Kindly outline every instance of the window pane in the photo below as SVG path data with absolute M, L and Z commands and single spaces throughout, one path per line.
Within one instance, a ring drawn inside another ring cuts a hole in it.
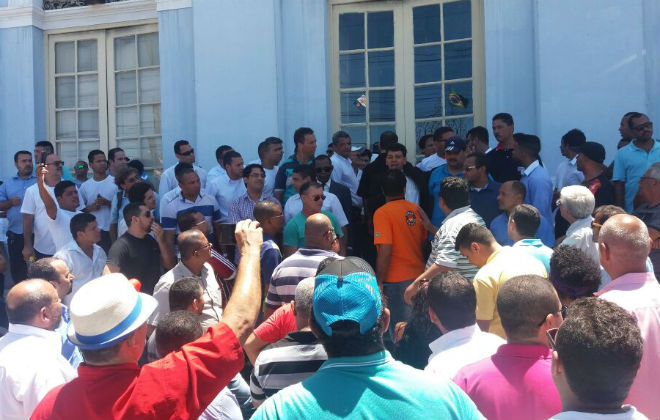
M 55 83 L 56 108 L 75 108 L 75 76 L 64 76 L 62 77 L 56 77 Z
M 127 108 L 116 108 L 116 133 L 117 137 L 138 136 L 138 111 L 137 107 L 129 107 Z
M 365 68 L 364 53 L 356 53 L 352 54 L 340 54 L 339 58 L 340 64 L 340 88 L 363 87 L 366 85 L 365 78 Z
M 444 34 L 444 40 L 460 39 L 471 37 L 471 11 L 470 0 L 456 2 L 446 3 L 443 6 Z
M 369 86 L 394 86 L 394 51 L 383 51 L 379 52 L 368 52 L 369 74 Z
M 77 68 L 78 72 L 89 71 L 97 71 L 97 40 L 84 40 L 78 42 Z
M 393 11 L 386 11 L 384 12 L 368 13 L 367 17 L 368 39 L 368 48 L 376 48 L 393 47 L 393 42 L 394 29 L 393 24 Z
M 440 41 L 440 9 L 439 5 L 429 5 L 413 8 L 413 17 L 414 43 L 417 44 Z
M 158 33 L 150 33 L 148 34 L 144 34 L 138 35 L 138 64 L 140 67 L 155 66 L 159 66 L 159 52 Z
M 98 110 L 87 110 L 85 111 L 79 111 L 78 116 L 78 138 L 99 138 L 99 125 Z
M 396 131 L 395 129 L 395 125 L 371 125 L 369 129 L 370 135 L 371 144 L 372 144 L 379 141 L 380 137 L 381 134 L 385 131 Z
M 362 146 L 366 147 L 367 141 L 366 130 L 366 126 L 341 126 L 340 129 L 348 133 L 351 138 L 352 145 L 357 147 Z
M 135 36 L 131 36 L 116 38 L 114 40 L 114 50 L 115 70 L 123 70 L 136 68 Z
M 87 157 L 89 152 L 96 149 L 100 149 L 100 143 L 97 139 L 96 141 L 80 141 L 78 144 L 78 160 L 82 160 L 87 161 Z M 73 165 L 76 162 L 72 162 Z
M 75 111 L 57 111 L 56 114 L 56 139 L 76 139 L 76 115 Z
M 160 96 L 159 69 L 146 69 L 139 71 L 139 82 L 140 102 L 145 103 L 160 102 Z
M 464 138 L 466 137 L 468 131 L 474 126 L 474 122 L 472 117 L 468 117 L 470 118 L 449 119 L 445 121 L 445 125 L 453 128 L 456 134 Z
M 341 120 L 342 123 L 349 123 L 366 122 L 366 109 L 361 106 L 357 106 L 357 99 L 363 94 L 360 92 L 348 92 L 340 94 Z
M 75 141 L 71 142 L 57 142 L 56 147 L 58 155 L 62 161 L 64 161 L 65 166 L 71 169 L 77 160 L 78 160 L 77 145 Z
M 445 80 L 448 80 L 460 78 L 470 78 L 472 75 L 472 54 L 471 41 L 464 41 L 462 42 L 444 44 L 445 52 Z
M 368 103 L 370 121 L 379 122 L 394 121 L 395 117 L 395 100 L 394 89 L 390 90 L 379 90 L 377 91 L 371 90 L 369 94 L 369 105 Z
M 441 56 L 442 56 L 441 45 L 433 45 L 435 46 L 419 47 L 415 47 L 414 51 L 415 59 L 415 83 L 422 83 L 435 81 L 439 81 L 442 79 Z
M 339 15 L 339 50 L 345 50 L 360 49 L 364 48 L 364 17 L 363 13 L 348 13 Z
M 133 138 L 128 139 L 118 139 L 117 142 L 118 147 L 122 148 L 125 152 L 126 156 L 132 159 L 139 159 L 140 154 L 139 139 Z
M 140 107 L 140 135 L 152 135 L 160 133 L 160 105 L 147 105 Z
M 145 167 L 162 167 L 162 162 L 161 137 L 154 137 L 152 138 L 145 138 L 141 139 L 141 151 L 139 157 Z
M 415 118 L 429 118 L 442 116 L 442 89 L 441 85 L 430 85 L 432 86 L 415 87 Z
M 416 123 L 416 133 L 415 138 L 418 139 L 427 134 L 433 134 L 435 130 L 439 128 L 444 125 L 442 120 L 437 120 L 433 121 L 425 121 Z
M 78 108 L 98 107 L 98 86 L 97 75 L 82 75 L 78 77 Z
M 137 103 L 136 80 L 135 71 L 131 71 L 129 72 L 115 73 L 115 85 L 116 105 L 131 105 Z
M 55 44 L 55 69 L 56 73 L 71 73 L 75 71 L 75 57 L 74 42 L 59 42 Z
M 461 82 L 459 83 L 449 83 L 445 85 L 445 115 L 455 115 L 470 114 L 473 112 L 472 89 L 472 82 Z

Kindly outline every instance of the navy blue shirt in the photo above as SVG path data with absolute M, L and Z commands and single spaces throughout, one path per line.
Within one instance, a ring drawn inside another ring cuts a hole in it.
M 495 181 L 490 180 L 484 188 L 478 190 L 473 187 L 470 187 L 470 207 L 478 214 L 479 214 L 484 221 L 487 227 L 489 227 L 492 221 L 501 211 L 498 207 L 497 198 L 501 184 Z
M 31 174 L 28 178 L 24 179 L 20 178 L 18 175 L 8 179 L 0 186 L 0 201 L 6 201 L 14 197 L 19 197 L 21 200 L 21 204 L 25 194 L 26 189 L 36 183 L 36 178 L 34 174 Z M 8 231 L 18 234 L 23 234 L 23 215 L 20 213 L 21 205 L 19 205 L 10 207 L 7 211 L 8 227 Z

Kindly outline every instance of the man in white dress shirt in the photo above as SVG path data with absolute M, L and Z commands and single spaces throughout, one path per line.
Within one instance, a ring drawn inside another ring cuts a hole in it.
M 351 193 L 352 207 L 362 207 L 362 199 L 357 195 L 357 191 L 359 184 L 358 174 L 354 171 L 350 157 L 351 151 L 351 139 L 348 133 L 341 131 L 337 131 L 332 138 L 332 143 L 334 147 L 334 154 L 330 157 L 333 167 L 331 175 L 332 181 L 348 187 Z
M 435 130 L 433 136 L 436 149 L 436 153 L 422 160 L 417 166 L 421 170 L 425 172 L 431 171 L 436 168 L 446 163 L 444 155 L 445 151 L 445 142 L 456 134 L 455 133 L 452 127 L 444 126 Z
M 205 170 L 199 166 L 195 164 L 195 153 L 194 149 L 187 140 L 178 140 L 174 145 L 174 152 L 178 162 L 176 163 L 188 163 L 192 164 L 195 171 L 199 176 L 202 187 L 205 187 L 207 178 L 207 174 Z M 159 194 L 163 195 L 171 190 L 176 188 L 178 185 L 174 172 L 175 164 L 165 170 L 161 175 L 159 187 Z
M 473 286 L 462 275 L 454 271 L 448 271 L 433 279 L 428 284 L 429 313 L 432 323 L 444 334 L 428 345 L 432 352 L 429 358 L 429 362 L 425 370 L 443 378 L 452 378 L 462 367 L 493 355 L 501 344 L 505 344 L 505 340 L 494 334 L 481 331 L 476 321 L 476 293 Z
M 242 195 L 246 192 L 246 187 L 243 178 L 244 162 L 242 156 L 237 152 L 232 150 L 225 153 L 223 157 L 223 162 L 227 175 L 226 177 L 219 177 L 210 182 L 206 189 L 207 193 L 215 197 L 220 211 L 221 217 L 220 221 L 223 223 L 230 223 L 229 213 L 229 209 L 234 200 Z
M 283 156 L 283 141 L 276 137 L 268 137 L 258 145 L 258 152 L 261 166 L 263 167 L 266 175 L 263 193 L 266 195 L 273 195 L 275 180 L 279 166 Z M 254 163 L 259 163 L 259 162 L 251 162 Z
M 61 342 L 59 334 L 54 331 L 60 322 L 62 313 L 61 306 L 56 289 L 49 283 L 41 279 L 31 279 L 19 283 L 12 288 L 7 295 L 6 306 L 9 322 L 9 332 L 0 339 L 0 376 L 2 383 L 0 390 L 0 406 L 2 420 L 28 419 L 36 406 L 51 389 L 76 377 L 76 372 L 61 354 Z
M 557 200 L 559 210 L 562 217 L 570 224 L 561 245 L 573 246 L 583 251 L 593 259 L 596 263 L 600 262 L 598 247 L 597 243 L 593 241 L 593 231 L 590 226 L 593 220 L 592 214 L 595 206 L 595 199 L 592 193 L 587 187 L 580 185 L 573 185 L 562 188 L 558 202 Z
M 211 183 L 215 179 L 219 177 L 226 177 L 226 172 L 223 165 L 223 158 L 225 153 L 234 149 L 228 145 L 221 145 L 215 150 L 216 159 L 218 163 L 212 168 L 208 171 L 207 178 L 207 183 Z

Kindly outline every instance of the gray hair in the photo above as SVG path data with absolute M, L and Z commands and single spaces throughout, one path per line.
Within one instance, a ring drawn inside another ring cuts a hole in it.
M 658 181 L 660 181 L 660 162 L 656 162 L 649 167 L 645 175 Z
M 311 315 L 313 303 L 313 296 L 315 281 L 315 277 L 308 277 L 299 282 L 295 290 L 295 310 L 298 315 L 306 319 Z
M 577 219 L 582 219 L 591 215 L 595 206 L 595 197 L 587 187 L 580 185 L 572 185 L 561 188 L 560 199 L 562 205 L 568 212 L 571 216 Z

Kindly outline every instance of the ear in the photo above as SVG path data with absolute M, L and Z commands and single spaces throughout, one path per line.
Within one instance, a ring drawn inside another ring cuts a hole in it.
M 382 321 L 383 319 L 382 332 L 383 334 L 388 330 L 390 322 L 390 310 L 387 308 L 383 308 L 382 313 Z
M 561 325 L 563 321 L 560 314 L 548 314 L 546 317 L 546 322 L 545 324 L 549 327 L 545 329 L 555 328 L 559 328 Z
M 559 376 L 563 375 L 563 364 L 557 352 L 558 351 L 553 351 L 552 354 L 552 375 L 555 376 Z
M 609 250 L 606 244 L 601 242 L 599 242 L 598 246 L 600 258 L 601 261 L 608 261 L 609 259 Z
M 294 316 L 297 315 L 295 302 L 293 299 L 291 302 L 292 309 Z
M 480 244 L 476 242 L 472 242 L 470 245 L 470 251 L 477 253 L 480 251 Z

